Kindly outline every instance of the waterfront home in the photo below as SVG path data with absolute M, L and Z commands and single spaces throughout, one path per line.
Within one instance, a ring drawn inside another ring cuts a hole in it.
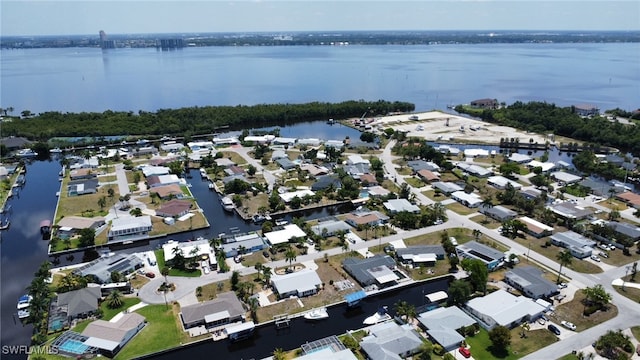
M 111 274 L 113 271 L 117 271 L 122 275 L 127 275 L 134 272 L 138 269 L 144 267 L 144 261 L 136 254 L 120 254 L 118 253 L 113 255 L 100 257 L 84 265 L 73 270 L 73 273 L 85 277 L 91 277 L 94 282 L 101 284 L 112 283 Z
M 582 178 L 583 177 L 575 175 L 562 171 L 559 171 L 551 173 L 551 177 L 557 181 L 559 181 L 558 182 L 560 186 L 569 185 L 574 183 L 578 183 Z
M 215 137 L 212 140 L 215 146 L 229 145 L 233 145 L 241 143 L 237 137 L 229 137 L 225 138 Z
M 390 191 L 381 186 L 377 185 L 379 186 L 372 186 L 365 189 L 368 194 L 368 197 L 377 198 L 385 197 L 389 195 Z
M 444 260 L 445 256 L 445 252 L 442 245 L 420 245 L 416 246 L 411 246 L 404 248 L 395 248 L 395 256 L 401 263 L 410 265 L 414 267 L 421 266 L 435 266 L 437 260 Z
M 577 258 L 582 259 L 588 257 L 592 255 L 593 248 L 596 244 L 595 241 L 589 239 L 579 234 L 572 231 L 565 231 L 567 232 L 558 233 L 551 236 L 550 239 L 554 245 L 566 248 L 570 250 L 571 254 Z
M 599 108 L 596 106 L 592 104 L 576 104 L 578 105 L 573 105 L 572 108 L 573 108 L 575 113 L 581 116 L 592 116 L 599 115 Z
M 533 159 L 529 156 L 524 154 L 517 153 L 513 153 L 509 156 L 508 161 L 520 164 L 530 163 L 529 162 Z
M 471 107 L 483 109 L 496 109 L 499 105 L 497 100 L 496 99 L 484 98 L 485 99 L 480 99 L 474 100 L 470 102 Z
M 140 168 L 145 178 L 147 178 L 151 176 L 155 176 L 166 175 L 170 173 L 170 168 L 169 168 L 165 166 L 159 166 L 147 165 L 145 166 L 141 166 Z
M 178 152 L 182 150 L 185 146 L 181 143 L 179 143 L 175 141 L 166 141 L 160 145 L 160 149 L 163 151 L 168 152 Z
M 498 189 L 502 190 L 506 189 L 509 185 L 515 189 L 518 190 L 522 188 L 521 184 L 515 181 L 509 179 L 503 176 L 497 175 L 499 176 L 491 176 L 487 178 L 487 183 L 492 186 Z
M 138 157 L 156 154 L 160 153 L 159 152 L 159 150 L 154 146 L 144 146 L 142 147 L 134 148 L 134 149 L 131 153 L 134 157 Z
M 411 324 L 399 325 L 392 321 L 377 324 L 368 328 L 368 335 L 363 338 L 360 343 L 361 350 L 365 353 L 368 359 L 375 360 L 401 359 L 414 355 L 420 351 L 423 341 L 419 334 L 413 328 Z
M 181 199 L 184 195 L 180 186 L 176 184 L 171 184 L 169 185 L 165 185 L 154 187 L 150 189 L 150 193 L 156 193 L 159 198 L 164 200 L 172 198 L 176 198 Z
M 305 138 L 303 139 L 298 139 L 297 143 L 300 145 L 315 146 L 319 146 L 322 142 L 320 139 L 316 138 Z M 341 144 L 338 146 L 342 146 L 342 141 Z
M 312 197 L 316 194 L 311 190 L 307 189 L 303 189 L 299 190 L 280 193 L 278 194 L 282 201 L 286 204 L 290 203 L 293 198 L 297 197 L 301 199 L 308 196 Z
M 267 241 L 272 246 L 280 244 L 287 243 L 292 239 L 301 238 L 306 238 L 306 234 L 298 225 L 294 224 L 290 224 L 283 226 L 281 230 L 276 230 L 263 234 Z
M 209 141 L 197 141 L 193 142 L 188 142 L 187 145 L 193 153 L 201 150 L 211 150 L 215 147 L 214 146 L 213 142 Z
M 297 138 L 280 137 L 276 137 L 273 141 L 273 144 L 276 145 L 285 145 L 291 147 L 295 145 L 297 140 Z
M 192 206 L 193 205 L 191 201 L 174 199 L 163 204 L 157 209 L 155 210 L 156 216 L 165 217 L 171 217 L 176 218 L 180 217 L 189 213 Z
M 215 299 L 191 305 L 181 307 L 181 311 L 179 315 L 185 329 L 189 329 L 198 326 L 202 326 L 206 330 L 223 327 L 228 324 L 243 321 L 246 312 L 242 304 L 234 292 L 227 292 L 219 293 Z
M 548 298 L 558 293 L 558 290 L 556 284 L 544 278 L 541 270 L 532 266 L 515 267 L 505 273 L 504 282 L 512 286 L 526 296 L 533 299 Z
M 327 359 L 338 360 L 359 360 L 334 334 L 332 336 L 312 341 L 309 341 L 301 345 L 301 355 L 294 358 L 297 360 L 323 360 Z
M 208 266 L 213 270 L 217 269 L 217 263 L 214 249 L 210 244 L 208 239 L 202 239 L 201 240 L 182 242 L 171 240 L 162 245 L 164 259 L 167 264 L 171 265 L 177 254 L 179 253 L 186 259 L 194 258 L 197 260 L 205 260 L 208 262 Z
M 545 174 L 550 173 L 548 172 L 556 168 L 556 164 L 555 164 L 551 162 L 542 162 L 535 160 L 531 160 L 526 166 L 532 171 L 536 168 L 540 168 L 542 173 Z
M 475 259 L 479 260 L 486 264 L 489 271 L 495 270 L 501 266 L 505 259 L 505 254 L 495 249 L 475 241 L 472 241 L 456 246 L 456 252 L 459 258 Z
M 469 148 L 471 149 L 464 149 L 463 153 L 466 158 L 487 157 L 489 156 L 489 151 L 485 149 L 475 149 Z
M 318 191 L 327 189 L 332 186 L 334 190 L 340 189 L 342 185 L 340 178 L 336 175 L 325 175 L 317 177 L 316 181 L 312 184 L 311 189 L 313 191 Z
M 264 135 L 253 135 L 245 136 L 243 140 L 243 142 L 248 143 L 267 144 L 272 142 L 275 138 L 275 136 L 270 134 L 266 134 Z
M 280 299 L 285 299 L 292 296 L 303 297 L 316 294 L 322 287 L 322 281 L 314 270 L 304 269 L 295 272 L 282 275 L 274 274 L 271 278 L 271 284 L 279 300 Z
M 255 232 L 252 232 L 247 234 L 243 234 L 225 235 L 223 238 L 222 250 L 224 253 L 226 258 L 234 257 L 240 254 L 253 253 L 268 248 L 264 238 Z
M 470 208 L 475 208 L 481 205 L 483 201 L 481 197 L 477 194 L 473 193 L 468 193 L 464 191 L 456 191 L 451 194 L 451 198 L 466 206 Z
M 407 161 L 407 165 L 411 168 L 413 173 L 417 173 L 421 170 L 427 170 L 432 172 L 441 170 L 440 169 L 440 167 L 436 164 L 432 162 L 421 160 L 409 160 L 411 161 Z
M 82 333 L 87 339 L 83 342 L 84 344 L 98 349 L 101 354 L 108 357 L 114 357 L 127 343 L 130 340 L 143 329 L 146 323 L 146 319 L 140 314 L 134 312 L 122 315 L 118 320 L 114 321 L 96 320 L 88 324 Z
M 378 226 L 388 222 L 389 218 L 387 215 L 385 215 L 378 211 L 371 211 L 367 209 L 361 209 L 352 212 L 346 215 L 345 222 L 352 226 L 356 228 L 359 226 L 367 225 L 372 226 Z
M 482 297 L 477 297 L 468 301 L 464 307 L 468 314 L 475 318 L 482 327 L 489 330 L 499 325 L 511 328 L 518 326 L 524 322 L 530 322 L 535 320 L 544 314 L 546 307 L 537 303 L 533 300 L 524 296 L 515 296 L 501 289 Z
M 102 296 L 100 287 L 89 287 L 76 290 L 63 293 L 58 293 L 56 297 L 52 302 L 49 318 L 64 319 L 69 323 L 73 320 L 79 318 L 85 318 L 96 314 L 99 307 L 99 301 Z
M 526 216 L 524 216 L 517 219 L 521 222 L 526 226 L 526 232 L 531 235 L 537 238 L 542 238 L 542 237 L 551 235 L 553 232 L 553 227 L 548 226 L 534 219 L 530 218 Z
M 8 137 L 5 137 L 0 139 L 0 144 L 4 145 L 5 146 L 7 150 L 11 151 L 24 148 L 29 146 L 33 143 L 27 139 L 23 137 L 19 137 L 12 136 Z
M 619 186 L 611 182 L 607 182 L 591 178 L 586 178 L 577 183 L 580 185 L 589 188 L 591 193 L 598 196 L 605 197 L 611 197 L 612 193 L 616 196 L 615 194 L 624 193 L 627 189 L 623 186 Z
M 345 142 L 342 140 L 328 140 L 324 142 L 325 149 L 326 148 L 340 148 L 345 145 Z
M 92 217 L 91 218 L 76 216 L 64 216 L 58 223 L 58 230 L 56 234 L 59 238 L 65 239 L 69 238 L 78 233 L 82 229 L 89 228 L 95 230 L 105 225 L 106 225 L 105 218 L 100 216 Z
M 455 306 L 450 307 L 440 307 L 430 311 L 420 313 L 417 318 L 422 328 L 426 330 L 427 335 L 435 342 L 441 345 L 447 352 L 458 348 L 465 338 L 457 330 L 476 324 L 478 322 L 459 308 Z
M 374 175 L 370 173 L 366 173 L 359 176 L 359 180 L 361 183 L 363 187 L 375 186 L 379 185 L 377 180 L 375 176 Z
M 93 169 L 89 168 L 83 168 L 79 169 L 75 169 L 70 171 L 70 180 L 74 180 L 91 179 L 97 177 L 97 173 Z
M 337 234 L 341 231 L 347 233 L 351 231 L 351 226 L 344 221 L 335 219 L 333 220 L 327 220 L 318 222 L 316 225 L 310 226 L 313 233 L 320 236 L 327 237 L 333 236 Z
M 591 216 L 594 212 L 593 210 L 579 206 L 571 202 L 568 201 L 548 206 L 546 207 L 558 216 L 564 219 L 568 219 L 581 220 Z
M 502 206 L 497 205 L 495 206 L 480 206 L 479 212 L 483 214 L 500 222 L 505 222 L 505 221 L 514 219 L 518 214 L 514 211 Z
M 149 237 L 149 233 L 153 228 L 151 217 L 147 215 L 137 217 L 131 216 L 123 216 L 112 219 L 110 228 L 107 236 L 109 241 L 135 240 Z
M 90 168 L 94 169 L 99 167 L 99 159 L 95 156 L 88 159 L 80 157 L 68 157 L 68 158 L 70 162 L 69 169 L 73 169 Z
M 168 174 L 164 175 L 154 175 L 147 177 L 147 185 L 151 188 L 173 184 L 179 185 L 181 182 L 180 178 L 174 174 Z
M 363 259 L 350 257 L 343 260 L 342 265 L 346 272 L 350 275 L 363 287 L 374 285 L 378 286 L 379 288 L 395 284 L 401 278 L 394 272 L 396 269 L 396 263 L 393 258 L 387 255 L 375 255 L 375 256 Z
M 314 164 L 306 163 L 301 165 L 301 170 L 306 171 L 312 176 L 315 177 L 324 176 L 322 175 L 327 175 L 330 171 L 329 169 L 323 166 L 321 166 Z
M 405 211 L 411 213 L 420 213 L 420 208 L 417 206 L 411 203 L 406 199 L 391 199 L 383 203 L 383 205 L 387 211 L 391 214 L 396 214 Z
M 67 187 L 67 194 L 69 197 L 74 196 L 78 196 L 88 194 L 95 194 L 99 185 L 99 181 L 96 179 L 86 179 L 80 180 L 70 181 Z

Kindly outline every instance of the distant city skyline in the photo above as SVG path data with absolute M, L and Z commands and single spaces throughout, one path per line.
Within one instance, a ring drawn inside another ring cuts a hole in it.
M 354 0 L 348 1 L 278 1 L 274 0 L 238 1 L 181 1 L 147 0 L 132 1 L 120 0 L 105 1 L 3 0 L 0 4 L 1 36 L 71 35 L 91 35 L 103 30 L 108 34 L 177 33 L 254 32 L 339 31 L 376 30 L 484 30 L 489 31 L 512 30 L 581 30 L 585 31 L 640 30 L 640 1 L 634 0 L 602 1 L 582 0 L 545 1 L 511 0 L 371 1 Z

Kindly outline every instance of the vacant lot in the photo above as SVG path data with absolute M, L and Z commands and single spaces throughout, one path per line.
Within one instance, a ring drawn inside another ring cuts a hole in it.
M 582 302 L 585 298 L 584 292 L 578 290 L 575 294 L 573 299 L 569 302 L 556 306 L 556 310 L 553 316 L 554 320 L 558 323 L 563 320 L 569 321 L 575 324 L 578 332 L 585 330 L 613 318 L 618 315 L 618 310 L 616 306 L 610 303 L 605 311 L 599 311 L 587 317 L 583 316 L 583 312 L 585 308 Z

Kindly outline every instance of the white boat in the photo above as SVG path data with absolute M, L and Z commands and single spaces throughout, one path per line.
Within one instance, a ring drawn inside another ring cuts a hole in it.
M 19 310 L 28 308 L 32 299 L 32 296 L 25 294 L 19 298 L 17 305 L 17 309 Z
M 308 320 L 318 320 L 325 319 L 329 317 L 327 310 L 325 307 L 321 307 L 323 308 L 318 308 L 311 310 L 308 312 L 304 314 L 304 318 Z
M 19 309 L 17 312 L 19 320 L 20 319 L 24 319 L 29 317 L 30 316 L 30 312 L 29 312 L 28 308 L 23 308 L 25 309 Z
M 215 189 L 215 185 L 213 183 L 209 183 L 208 186 L 208 187 L 210 190 L 214 190 Z
M 221 198 L 221 202 L 224 209 L 224 210 L 229 211 L 233 211 L 235 208 L 235 204 L 234 204 L 232 199 L 226 196 Z
M 377 312 L 373 315 L 369 317 L 366 318 L 363 322 L 363 324 L 368 325 L 372 325 L 387 321 L 392 319 L 390 315 L 387 312 L 387 306 L 382 306 L 384 307 L 379 308 Z
M 23 158 L 34 157 L 38 155 L 39 154 L 30 149 L 21 149 L 23 150 L 19 150 L 16 154 L 17 157 Z
M 205 169 L 204 168 L 200 168 L 199 171 L 202 178 L 207 178 L 207 173 Z
M 60 148 L 56 147 L 57 148 L 50 149 L 49 152 L 52 153 L 62 153 L 62 150 Z
M 283 226 L 289 224 L 289 223 L 290 222 L 285 219 L 278 219 L 275 221 L 275 225 L 279 226 Z

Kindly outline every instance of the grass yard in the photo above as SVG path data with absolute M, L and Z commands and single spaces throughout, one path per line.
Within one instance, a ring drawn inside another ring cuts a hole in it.
M 616 210 L 621 211 L 628 209 L 628 206 L 623 202 L 612 198 L 610 199 L 606 199 L 599 202 L 597 204 L 610 209 L 612 210 Z
M 489 229 L 496 229 L 502 225 L 500 222 L 493 219 L 482 214 L 478 214 L 478 215 L 471 217 L 470 220 L 482 225 Z
M 240 166 L 246 164 L 247 162 L 242 156 L 235 152 L 231 151 L 221 151 L 222 154 L 224 158 L 228 158 L 229 159 L 233 162 Z
M 408 177 L 404 179 L 409 185 L 415 188 L 419 188 L 423 187 L 427 185 L 425 182 L 418 178 L 414 177 Z
M 623 252 L 620 248 L 613 251 L 605 251 L 609 257 L 607 258 L 600 256 L 602 262 L 618 267 L 626 265 L 636 261 L 640 261 L 640 254 L 636 253 L 635 248 L 630 248 L 630 255 L 628 256 L 623 254 Z M 597 248 L 596 254 L 603 250 Z
M 481 328 L 479 333 L 474 336 L 466 338 L 466 342 L 471 346 L 470 350 L 474 359 L 517 359 L 551 344 L 557 341 L 557 338 L 551 333 L 545 329 L 535 330 L 527 332 L 527 338 L 520 338 L 521 329 L 517 327 L 511 330 L 511 345 L 506 353 L 492 351 L 491 342 L 487 331 Z
M 103 313 L 102 319 L 108 321 L 114 317 L 117 314 L 128 308 L 141 302 L 140 298 L 134 297 L 123 297 L 123 305 L 116 309 L 112 309 L 107 306 L 106 302 L 102 302 L 100 305 L 100 309 L 102 309 Z
M 171 268 L 169 268 L 169 276 L 195 277 L 198 277 L 202 275 L 200 269 L 195 269 L 191 271 L 187 270 L 183 270 Z M 154 251 L 156 258 L 158 268 L 161 270 L 166 266 L 165 261 L 163 249 L 159 249 Z M 155 275 L 161 276 L 161 274 L 157 274 Z
M 640 303 L 640 289 L 630 287 L 626 286 L 623 291 L 622 286 L 614 286 L 614 289 L 620 294 L 632 300 L 637 303 Z M 636 335 L 636 338 L 640 339 Z
M 461 215 L 468 215 L 477 212 L 477 209 L 475 209 L 469 208 L 457 202 L 456 202 L 449 204 L 445 207 Z
M 155 352 L 175 347 L 182 343 L 187 341 L 186 337 L 187 335 L 178 328 L 176 320 L 176 314 L 172 308 L 168 308 L 164 305 L 150 305 L 135 311 L 146 318 L 147 324 L 143 330 L 130 341 L 116 357 L 116 359 L 130 359 Z
M 631 326 L 631 331 L 634 336 L 636 339 L 636 340 L 640 341 L 640 326 L 633 326 L 632 328 Z
M 583 312 L 585 308 L 581 301 L 586 298 L 582 291 L 577 291 L 573 299 L 569 302 L 558 305 L 553 316 L 557 322 L 564 320 L 572 322 L 576 325 L 578 332 L 583 331 L 617 316 L 618 310 L 616 306 L 609 303 L 607 311 L 599 311 L 587 317 L 583 316 Z

